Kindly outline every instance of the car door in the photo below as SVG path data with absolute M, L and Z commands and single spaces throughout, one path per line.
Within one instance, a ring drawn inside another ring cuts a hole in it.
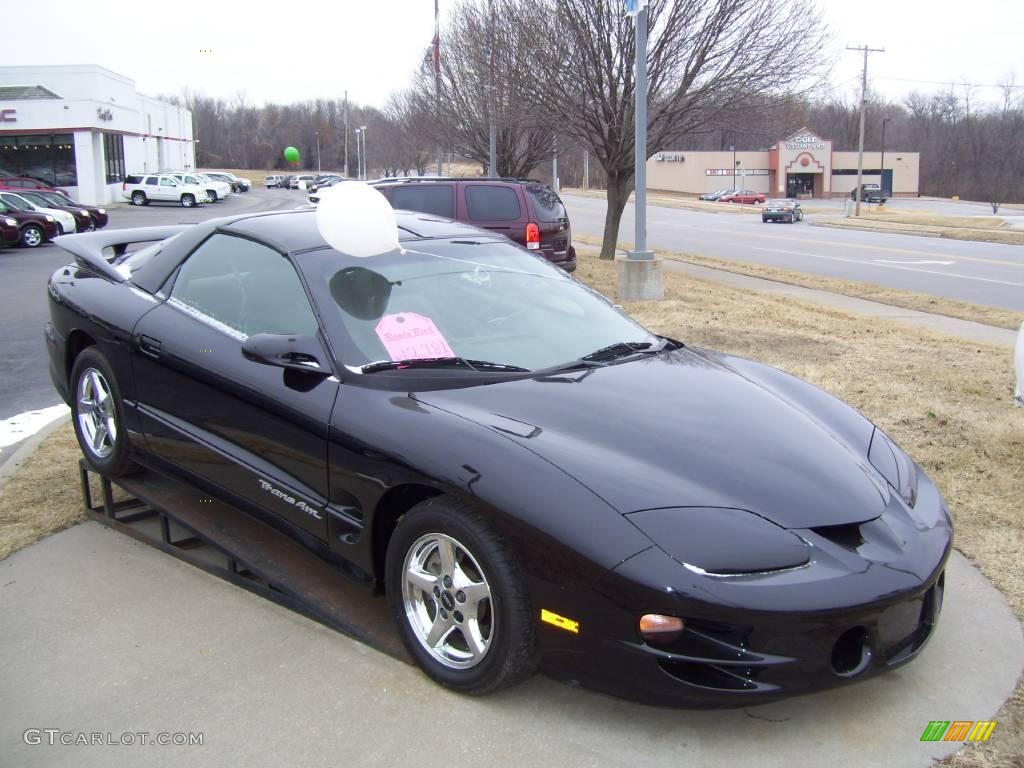
M 269 332 L 318 336 L 317 322 L 297 273 L 287 257 L 261 242 L 218 232 L 199 245 L 178 270 L 168 298 L 138 321 L 133 334 L 133 369 L 139 396 L 138 409 L 147 445 L 155 455 L 253 505 L 273 513 L 323 540 L 327 535 L 327 484 L 326 451 L 327 426 L 339 382 L 332 376 L 294 371 L 247 360 L 242 354 L 242 342 L 250 335 Z M 319 361 L 329 371 L 327 355 Z

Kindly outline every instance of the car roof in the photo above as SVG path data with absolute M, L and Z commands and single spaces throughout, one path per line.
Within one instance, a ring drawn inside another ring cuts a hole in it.
M 290 252 L 303 251 L 325 246 L 326 242 L 320 232 L 316 222 L 316 208 L 301 208 L 291 210 L 245 215 L 236 218 L 222 220 L 219 229 L 252 237 L 275 245 Z M 470 225 L 433 215 L 414 211 L 396 210 L 400 241 L 461 237 L 485 238 L 489 240 L 502 239 L 493 233 Z

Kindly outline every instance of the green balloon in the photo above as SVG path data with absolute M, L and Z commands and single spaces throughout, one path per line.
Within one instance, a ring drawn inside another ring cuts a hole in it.
M 295 163 L 299 161 L 299 151 L 293 146 L 288 146 L 284 151 L 284 158 L 289 162 Z

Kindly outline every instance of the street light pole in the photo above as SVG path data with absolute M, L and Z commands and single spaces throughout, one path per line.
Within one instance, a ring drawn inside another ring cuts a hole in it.
M 881 144 L 880 178 L 880 190 L 883 197 L 885 194 L 885 166 L 884 162 L 885 154 L 885 139 L 886 123 L 892 119 L 887 117 L 882 119 Z
M 321 158 L 320 149 L 319 130 L 315 131 L 316 139 L 317 162 L 317 166 L 318 174 L 321 173 Z
M 361 158 L 360 129 L 356 128 L 354 132 L 356 141 L 357 163 L 357 179 L 362 179 L 362 162 Z
M 363 125 L 360 128 L 362 139 L 362 154 L 363 174 L 363 178 L 365 181 L 368 177 L 367 146 L 366 141 L 367 126 Z
M 635 18 L 635 155 L 634 162 L 635 192 L 635 237 L 634 250 L 629 252 L 628 259 L 653 259 L 653 253 L 647 250 L 646 237 L 646 187 L 648 80 L 647 73 L 648 8 L 645 1 L 638 9 Z
M 737 165 L 736 160 L 736 151 L 734 145 L 730 145 L 729 149 L 732 153 L 733 160 L 732 167 L 732 175 L 733 181 L 732 188 L 735 193 L 736 189 L 736 169 Z
M 492 0 L 488 1 L 490 18 L 489 39 L 487 50 L 489 59 L 489 160 L 488 176 L 492 178 L 497 178 L 496 159 L 496 149 L 497 131 L 495 109 L 496 111 L 495 76 L 494 60 L 495 54 L 495 13 Z
M 344 108 L 344 124 L 345 128 L 344 145 L 344 176 L 349 177 L 348 141 L 349 135 L 349 117 L 347 91 L 345 91 Z
M 556 132 L 553 139 L 552 179 L 552 184 L 553 190 L 557 193 L 559 190 L 558 163 L 558 137 Z

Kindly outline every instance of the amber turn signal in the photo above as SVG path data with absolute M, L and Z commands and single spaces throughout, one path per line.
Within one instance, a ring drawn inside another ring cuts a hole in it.
M 681 618 L 658 614 L 646 614 L 641 617 L 639 624 L 640 633 L 645 639 L 657 642 L 669 642 L 677 638 L 684 628 L 684 623 Z

